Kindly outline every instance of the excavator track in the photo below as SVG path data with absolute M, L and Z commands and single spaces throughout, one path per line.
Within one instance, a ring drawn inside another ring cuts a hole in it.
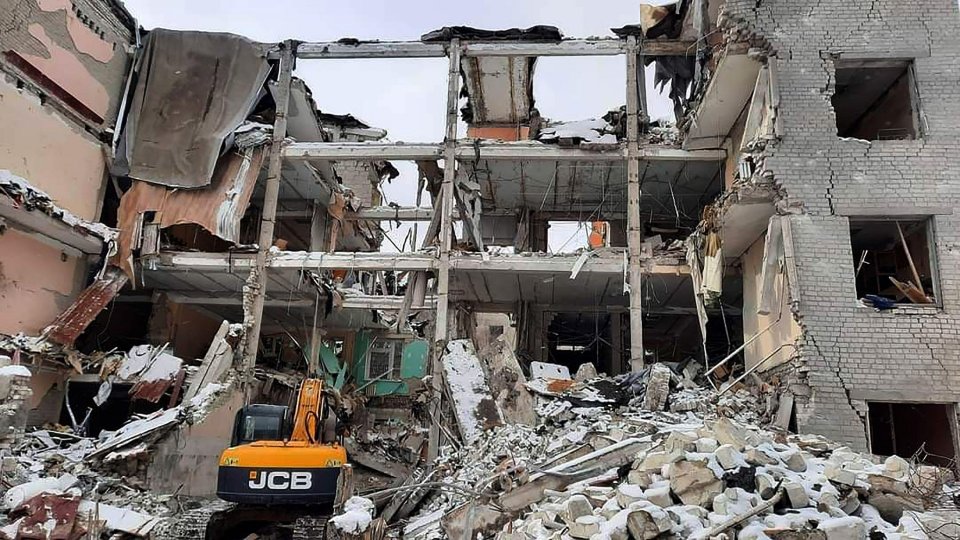
M 234 540 L 244 538 L 251 534 L 257 534 L 258 540 L 313 540 L 325 538 L 327 522 L 331 516 L 333 509 L 329 506 L 308 507 L 300 506 L 260 506 L 238 505 L 232 508 L 214 513 L 208 520 L 204 536 L 205 540 Z

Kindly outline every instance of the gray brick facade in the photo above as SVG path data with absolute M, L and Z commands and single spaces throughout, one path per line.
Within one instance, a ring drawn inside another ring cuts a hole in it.
M 790 218 L 801 298 L 794 298 L 796 315 L 804 330 L 797 365 L 805 368 L 810 396 L 799 395 L 798 423 L 801 430 L 823 434 L 864 450 L 867 446 L 867 401 L 954 402 L 960 395 L 960 209 L 956 209 L 960 191 L 960 18 L 956 0 L 925 0 L 906 4 L 889 0 L 755 1 L 729 0 L 725 9 L 733 16 L 748 22 L 775 49 L 781 99 L 782 141 L 768 148 L 766 165 L 784 191 L 790 206 L 802 206 L 803 212 Z M 907 307 L 880 313 L 857 302 L 849 222 L 850 216 L 933 216 L 936 266 L 939 274 L 939 307 Z M 838 56 L 864 58 L 913 58 L 922 134 L 917 140 L 865 141 L 839 138 L 831 99 L 835 82 L 834 58 Z

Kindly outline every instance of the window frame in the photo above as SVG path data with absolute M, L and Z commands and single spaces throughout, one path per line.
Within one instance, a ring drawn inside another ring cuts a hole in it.
M 925 228 L 927 255 L 929 259 L 930 277 L 932 288 L 933 302 L 929 304 L 916 304 L 909 302 L 896 302 L 897 307 L 907 307 L 917 309 L 943 309 L 943 304 L 940 279 L 939 262 L 936 246 L 936 215 L 912 215 L 874 216 L 847 216 L 847 225 L 848 242 L 850 246 L 852 256 L 854 251 L 852 232 L 852 223 L 873 222 L 923 222 Z M 855 257 L 851 257 L 851 266 L 854 276 L 854 288 L 856 300 L 859 301 L 861 296 L 857 291 L 856 275 L 857 263 Z
M 833 81 L 836 85 L 839 70 L 845 69 L 864 69 L 888 67 L 897 64 L 902 64 L 906 72 L 913 128 L 913 137 L 888 139 L 878 138 L 871 139 L 870 142 L 900 141 L 919 141 L 924 139 L 926 128 L 923 116 L 916 67 L 917 56 L 894 56 L 886 57 L 881 54 L 873 55 L 851 55 L 841 54 L 833 58 Z M 830 98 L 830 104 L 836 120 L 837 110 L 832 101 L 837 92 L 835 87 Z M 839 131 L 839 125 L 835 136 L 843 138 Z
M 398 382 L 402 381 L 402 366 L 403 350 L 406 345 L 406 341 L 401 339 L 391 338 L 375 338 L 368 347 L 364 357 L 364 374 L 367 381 L 371 381 L 375 379 L 379 381 Z M 372 365 L 371 358 L 374 353 L 382 352 L 384 348 L 389 348 L 390 352 L 390 366 L 388 371 L 383 374 L 375 374 L 371 373 L 371 369 Z

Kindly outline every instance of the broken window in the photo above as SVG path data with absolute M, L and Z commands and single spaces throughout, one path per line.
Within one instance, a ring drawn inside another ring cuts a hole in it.
M 380 379 L 389 380 L 401 380 L 401 364 L 403 348 L 404 344 L 402 340 L 392 339 L 382 339 L 374 342 L 371 346 L 367 354 L 366 363 L 366 380 Z
M 850 61 L 840 60 L 836 62 L 835 92 L 831 100 L 836 116 L 838 136 L 870 140 L 913 139 L 921 136 L 918 121 L 918 107 L 913 76 L 913 62 L 906 60 L 864 60 Z
M 870 449 L 873 454 L 888 456 L 895 455 L 908 459 L 915 457 L 922 463 L 950 467 L 955 457 L 954 432 L 955 427 L 951 419 L 956 417 L 953 404 L 934 404 L 870 402 L 868 406 L 869 412 Z
M 934 271 L 932 240 L 932 221 L 928 219 L 916 220 L 867 220 L 850 222 L 852 251 L 856 283 L 857 297 L 870 300 L 877 297 L 898 303 L 930 304 L 936 301 L 936 283 Z

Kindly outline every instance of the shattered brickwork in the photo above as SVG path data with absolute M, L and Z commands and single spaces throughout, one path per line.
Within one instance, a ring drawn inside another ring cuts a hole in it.
M 0 375 L 0 451 L 7 450 L 21 442 L 23 438 L 27 419 L 27 408 L 26 404 L 32 393 L 29 384 L 29 378 L 15 375 Z
M 777 56 L 783 130 L 781 143 L 768 149 L 766 165 L 786 192 L 790 205 L 802 205 L 806 213 L 790 217 L 801 294 L 795 311 L 805 332 L 800 352 L 808 374 L 809 398 L 798 392 L 798 421 L 801 431 L 816 432 L 863 450 L 867 446 L 867 401 L 912 401 L 955 402 L 960 378 L 960 217 L 954 211 L 960 195 L 960 54 L 958 3 L 954 0 L 923 0 L 907 4 L 891 0 L 858 0 L 780 1 L 728 0 L 725 10 L 771 41 Z M 934 228 L 941 307 L 907 307 L 880 314 L 857 303 L 848 216 L 933 215 Z M 914 58 L 922 137 L 917 140 L 864 141 L 839 139 L 830 99 L 835 85 L 833 59 L 835 54 L 856 55 L 862 58 Z

